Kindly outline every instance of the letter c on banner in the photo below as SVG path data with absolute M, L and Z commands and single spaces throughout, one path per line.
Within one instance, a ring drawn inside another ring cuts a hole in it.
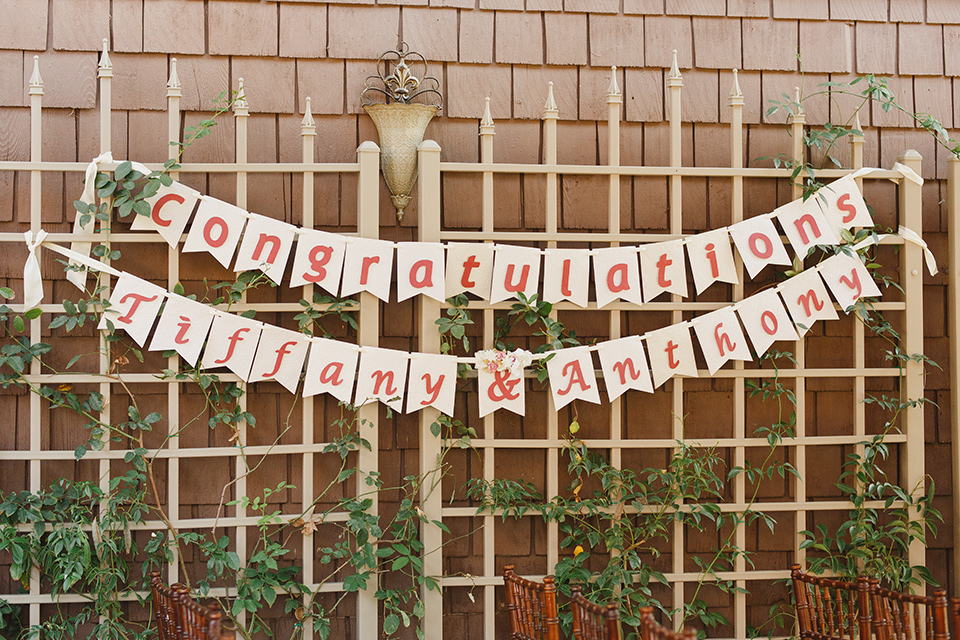
M 165 227 L 169 227 L 172 221 L 160 217 L 160 211 L 163 206 L 169 202 L 173 201 L 179 204 L 183 204 L 186 200 L 181 196 L 174 193 L 170 193 L 159 198 L 152 208 L 151 216 L 153 220 L 158 226 Z

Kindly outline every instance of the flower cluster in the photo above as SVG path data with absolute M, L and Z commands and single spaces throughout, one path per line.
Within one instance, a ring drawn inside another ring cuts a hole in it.
M 521 349 L 508 352 L 492 349 L 488 350 L 482 350 L 475 353 L 477 371 L 485 371 L 489 373 L 494 373 L 500 371 L 509 371 L 512 378 L 521 375 L 524 367 L 529 366 L 532 362 L 533 356 L 531 352 Z

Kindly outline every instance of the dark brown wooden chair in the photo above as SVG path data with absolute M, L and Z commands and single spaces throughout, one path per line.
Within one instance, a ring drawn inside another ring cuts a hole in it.
M 950 598 L 950 606 L 952 614 L 953 624 L 953 629 L 954 637 L 960 637 L 960 597 Z
M 560 640 L 560 632 L 555 581 L 552 576 L 545 577 L 543 583 L 525 579 L 515 574 L 514 568 L 511 564 L 503 569 L 507 608 L 510 616 L 511 638 L 518 640 Z
M 621 632 L 618 607 L 614 602 L 603 605 L 592 603 L 583 596 L 581 587 L 574 585 L 571 589 L 571 596 L 572 628 L 574 640 L 620 640 Z
M 153 601 L 154 614 L 159 640 L 180 640 L 181 637 L 177 628 L 177 608 L 174 596 L 180 585 L 169 587 L 161 580 L 159 572 L 151 572 L 149 576 Z
M 871 620 L 870 584 L 868 578 L 862 576 L 853 582 L 815 576 L 802 572 L 799 563 L 790 566 L 799 636 L 801 639 L 824 640 L 871 640 L 872 629 Z
M 673 630 L 660 624 L 656 619 L 654 615 L 655 608 L 651 606 L 646 606 L 640 608 L 640 630 L 642 640 L 694 640 L 697 635 L 696 630 L 684 626 L 679 633 Z
M 168 587 L 161 579 L 158 572 L 149 573 L 154 605 L 154 615 L 160 640 L 235 640 L 235 632 L 223 628 L 223 613 L 218 603 L 213 603 L 209 606 L 200 605 L 190 597 L 188 588 L 178 582 Z
M 936 590 L 932 596 L 924 596 L 902 593 L 880 588 L 876 579 L 869 579 L 872 604 L 872 623 L 876 640 L 949 640 L 947 616 L 948 602 L 945 590 Z

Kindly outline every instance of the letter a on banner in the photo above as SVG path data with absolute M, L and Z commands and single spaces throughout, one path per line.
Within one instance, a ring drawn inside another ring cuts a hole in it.
M 576 347 L 556 351 L 554 357 L 547 361 L 547 368 L 555 409 L 559 410 L 574 400 L 582 399 L 595 404 L 600 404 L 598 387 L 591 355 L 588 347 Z
M 762 357 L 775 341 L 791 341 L 799 338 L 790 317 L 779 296 L 775 290 L 767 290 L 746 298 L 737 304 L 736 309 L 757 355 Z
M 179 295 L 170 295 L 164 308 L 149 348 L 152 351 L 174 350 L 191 365 L 196 365 L 204 342 L 214 318 L 213 308 Z
M 636 247 L 613 247 L 593 250 L 594 275 L 598 309 L 618 299 L 624 300 L 638 305 L 642 304 L 640 273 Z
M 200 194 L 196 191 L 180 183 L 175 181 L 169 187 L 161 186 L 155 195 L 145 200 L 150 207 L 150 216 L 135 215 L 131 225 L 131 231 L 156 231 L 171 247 L 176 247 L 189 220 Z
M 492 244 L 475 243 L 450 243 L 446 245 L 447 258 L 445 296 L 449 298 L 465 292 L 473 294 L 485 300 L 489 299 L 492 279 L 494 255 L 494 249 Z
M 347 243 L 340 295 L 344 297 L 363 291 L 369 292 L 384 302 L 389 300 L 390 283 L 392 276 L 394 247 L 392 243 L 380 240 L 361 238 L 351 238 Z
M 863 297 L 880 297 L 881 293 L 869 272 L 859 258 L 843 253 L 839 253 L 820 264 L 818 268 L 821 276 L 835 298 L 845 312 L 849 313 L 858 300 Z
M 122 328 L 134 339 L 139 346 L 143 347 L 167 294 L 165 290 L 151 283 L 124 272 L 118 280 L 117 284 L 110 297 L 110 308 L 101 317 L 98 330 L 108 329 L 108 321 L 112 323 L 114 328 Z
M 297 239 L 297 247 L 293 264 L 290 286 L 295 287 L 313 283 L 318 285 L 332 295 L 337 296 L 339 292 L 346 244 L 342 236 L 318 230 L 302 229 Z
M 507 245 L 495 245 L 495 257 L 490 298 L 490 302 L 494 303 L 512 298 L 517 299 L 517 293 L 522 293 L 529 298 L 538 292 L 540 276 L 541 255 L 539 249 Z
M 457 358 L 437 354 L 415 353 L 410 357 L 406 413 L 412 413 L 429 406 L 434 407 L 447 416 L 453 416 L 455 401 L 457 377 Z
M 685 241 L 690 264 L 697 294 L 701 293 L 715 282 L 719 281 L 732 284 L 739 284 L 736 267 L 728 230 L 722 228 L 687 237 Z
M 839 318 L 822 279 L 816 269 L 810 269 L 790 278 L 778 285 L 777 290 L 790 314 L 800 336 L 804 335 L 813 325 L 818 320 L 834 320 Z
M 354 403 L 357 407 L 377 400 L 398 412 L 402 412 L 409 353 L 401 351 L 368 347 L 361 349 L 360 365 Z
M 588 304 L 589 282 L 590 267 L 589 262 L 589 253 L 583 250 L 573 249 L 545 249 L 544 257 L 543 299 L 550 303 L 556 303 L 564 300 L 568 300 L 584 309 Z
M 609 399 L 612 402 L 626 391 L 632 389 L 652 393 L 653 387 L 641 339 L 637 336 L 627 337 L 603 342 L 598 345 L 598 350 L 605 383 Z
M 501 408 L 506 409 L 518 415 L 524 416 L 525 406 L 525 388 L 522 371 L 515 376 L 508 370 L 489 372 L 481 368 L 478 372 L 479 404 L 479 413 L 481 418 Z
M 689 327 L 685 322 L 651 332 L 645 334 L 652 372 L 654 388 L 658 388 L 665 382 L 675 375 L 694 377 L 699 377 Z
M 709 372 L 712 376 L 723 364 L 730 360 L 751 361 L 752 357 L 747 342 L 735 313 L 731 307 L 726 307 L 699 317 L 695 320 L 694 328 L 707 363 Z
M 277 284 L 281 283 L 297 230 L 295 226 L 260 215 L 252 215 L 246 226 L 237 256 L 233 271 L 243 271 L 259 269 Z
M 207 345 L 201 360 L 201 368 L 205 370 L 226 367 L 245 381 L 250 380 L 250 372 L 260 337 L 264 327 L 263 323 L 229 313 L 216 312 Z
M 773 222 L 765 216 L 760 216 L 743 221 L 728 228 L 750 277 L 754 278 L 766 265 L 770 264 L 790 266 L 792 264 Z
M 815 194 L 817 199 L 823 198 L 825 206 L 825 216 L 839 238 L 840 229 L 850 229 L 856 227 L 873 227 L 874 223 L 858 186 L 854 178 L 848 175 L 824 186 Z
M 419 294 L 425 295 L 440 302 L 445 301 L 445 270 L 443 245 L 439 243 L 419 242 L 402 242 L 398 244 L 397 261 L 398 303 Z
M 310 345 L 309 338 L 301 333 L 265 324 L 250 373 L 250 382 L 257 382 L 274 379 L 292 393 L 296 393 L 307 352 Z
M 801 259 L 805 258 L 811 248 L 818 245 L 839 245 L 839 240 L 823 214 L 819 203 L 816 198 L 811 197 L 804 201 L 798 199 L 778 208 L 773 212 L 784 231 L 797 256 Z
M 214 256 L 225 268 L 229 268 L 246 221 L 247 211 L 210 197 L 202 197 L 199 207 L 192 223 L 190 231 L 182 249 L 184 253 L 205 251 Z
M 684 261 L 683 241 L 677 240 L 668 242 L 656 243 L 641 247 L 639 254 L 644 297 L 644 301 L 651 301 L 662 293 L 667 292 L 686 297 L 687 293 L 686 271 Z
M 328 393 L 340 401 L 349 403 L 352 398 L 359 354 L 358 348 L 353 344 L 322 338 L 313 338 L 305 378 L 303 393 L 305 398 L 322 393 Z

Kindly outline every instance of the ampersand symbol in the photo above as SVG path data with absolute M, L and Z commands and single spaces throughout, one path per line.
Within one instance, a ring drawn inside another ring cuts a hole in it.
M 514 388 L 522 381 L 522 378 L 511 380 L 509 371 L 496 371 L 494 374 L 494 381 L 488 388 L 488 397 L 493 401 L 498 402 L 508 400 L 514 400 L 519 397 L 519 393 L 513 393 Z

